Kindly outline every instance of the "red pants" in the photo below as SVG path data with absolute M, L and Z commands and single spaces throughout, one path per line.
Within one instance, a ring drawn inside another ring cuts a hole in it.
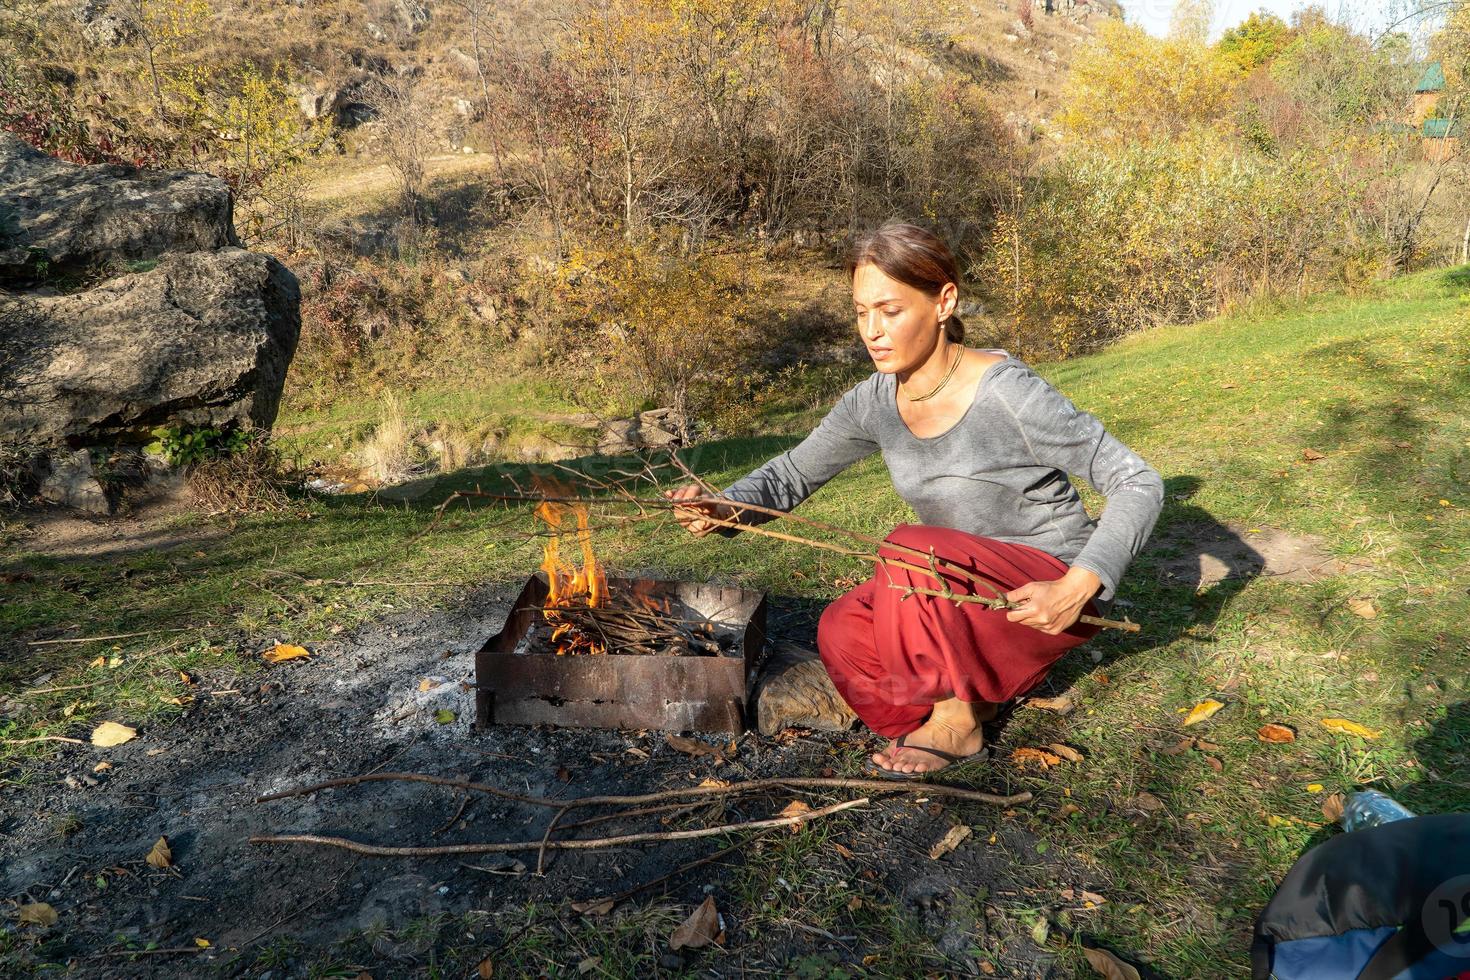
M 916 593 L 903 599 L 905 587 L 938 588 L 931 575 L 878 563 L 873 577 L 833 602 L 822 614 L 817 635 L 820 656 L 839 693 L 869 728 L 890 738 L 906 734 L 925 722 L 935 702 L 953 697 L 966 701 L 1001 702 L 1036 687 L 1062 653 L 1094 636 L 1099 628 L 1078 624 L 1056 636 L 1007 620 L 1005 611 Z M 1062 561 L 1037 549 L 976 536 L 955 529 L 901 524 L 885 540 L 936 555 L 988 578 L 1009 591 L 1029 582 L 1057 580 L 1069 569 Z M 953 593 L 990 595 L 984 587 L 946 575 Z M 925 560 L 883 548 L 879 554 L 923 566 Z M 1091 602 L 1085 611 L 1097 614 Z

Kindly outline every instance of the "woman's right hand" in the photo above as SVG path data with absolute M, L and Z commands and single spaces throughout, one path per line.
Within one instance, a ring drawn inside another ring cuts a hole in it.
M 708 519 L 712 517 L 718 520 L 733 520 L 736 510 L 733 506 L 711 502 L 700 502 L 674 508 L 673 513 L 678 523 L 697 537 L 703 537 L 721 526 Z M 674 500 L 690 500 L 706 496 L 705 490 L 693 482 L 674 489 L 665 491 L 661 496 Z

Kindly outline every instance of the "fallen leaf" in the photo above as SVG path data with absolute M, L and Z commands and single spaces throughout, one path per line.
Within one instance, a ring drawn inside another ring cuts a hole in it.
M 302 646 L 281 643 L 277 643 L 272 649 L 265 652 L 262 656 L 268 662 L 273 664 L 310 656 L 309 651 Z
M 194 942 L 196 946 L 201 949 L 206 949 L 211 947 L 211 941 L 205 938 L 199 937 L 195 937 Z
M 1194 739 L 1185 738 L 1173 745 L 1160 750 L 1161 754 L 1172 756 L 1177 756 L 1189 750 L 1194 747 Z
M 1060 764 L 1062 760 L 1060 756 L 1050 752 L 1035 748 L 1023 747 L 1012 751 L 1010 757 L 1012 762 L 1020 768 L 1025 768 L 1029 765 L 1034 764 L 1043 769 Z
M 1222 748 L 1219 744 L 1200 739 L 1196 739 L 1193 744 L 1196 749 L 1202 752 L 1219 752 Z
M 1056 819 L 1063 819 L 1075 813 L 1081 812 L 1081 808 L 1075 804 L 1071 803 L 1064 803 L 1056 812 Z
M 91 736 L 91 743 L 100 747 L 112 747 L 128 742 L 137 736 L 136 729 L 110 721 L 105 721 L 98 725 L 94 730 Z
M 698 788 L 705 788 L 720 789 L 727 788 L 732 784 L 728 781 L 719 779 L 712 777 L 706 777 L 697 784 Z
M 494 973 L 493 961 L 488 958 L 484 958 L 477 966 L 477 973 L 481 980 L 492 980 Z
M 670 948 L 675 951 L 685 948 L 701 948 L 716 941 L 721 932 L 719 921 L 720 917 L 713 896 L 709 896 L 688 918 L 675 929 L 670 938 Z
M 189 685 L 193 685 L 197 683 L 197 677 L 186 671 L 180 670 L 178 672 L 180 680 L 184 683 Z
M 20 905 L 18 912 L 20 925 L 35 925 L 47 928 L 54 926 L 58 920 L 58 914 L 50 904 L 43 902 Z
M 1275 827 L 1286 827 L 1291 825 L 1291 821 L 1287 819 L 1274 814 L 1268 814 L 1266 820 L 1268 826 Z
M 670 734 L 667 738 L 667 744 L 678 752 L 695 757 L 712 756 L 718 764 L 725 762 L 725 757 L 721 749 L 696 739 Z
M 1067 888 L 1061 892 L 1061 897 L 1070 902 L 1080 902 L 1095 906 L 1100 906 L 1106 903 L 1106 899 L 1099 894 L 1082 889 Z
M 847 909 L 851 911 L 859 910 L 862 906 L 862 900 L 860 896 L 854 895 L 847 904 Z
M 1215 772 L 1223 772 L 1223 762 L 1215 756 L 1209 755 L 1204 756 L 1205 761 Z
M 572 773 L 565 765 L 559 766 L 556 772 L 556 778 L 563 783 L 569 783 L 572 779 Z
M 591 956 L 580 961 L 577 967 L 577 971 L 579 975 L 585 975 L 598 967 L 602 960 L 601 956 Z
M 1412 443 L 1405 441 L 1398 441 L 1394 443 L 1396 448 L 1404 449 L 1408 449 L 1412 448 Z
M 614 900 L 610 898 L 600 898 L 571 903 L 572 910 L 582 915 L 597 916 L 604 915 L 611 911 L 615 904 Z M 489 976 L 483 972 L 481 976 Z
M 1291 727 L 1277 723 L 1268 723 L 1258 729 L 1257 736 L 1260 741 L 1278 744 L 1290 743 L 1295 741 L 1296 733 Z
M 103 761 L 96 764 L 93 769 L 94 774 L 98 774 L 106 772 L 114 768 L 111 762 Z
M 1193 706 L 1181 724 L 1186 727 L 1202 722 L 1210 718 L 1225 706 L 1223 702 L 1212 699 L 1206 699 Z
M 1026 700 L 1026 706 L 1052 712 L 1063 715 L 1070 713 L 1075 706 L 1070 696 L 1063 695 L 1055 698 L 1031 698 Z
M 1338 718 L 1323 718 L 1320 724 L 1332 731 L 1352 735 L 1366 739 L 1375 739 L 1379 737 L 1380 733 L 1350 720 Z
M 89 668 L 100 668 L 106 666 L 106 660 L 105 656 L 99 656 L 89 663 Z
M 418 692 L 426 692 L 430 690 L 435 686 L 433 681 L 429 678 L 425 677 L 420 680 L 418 687 Z
M 1377 618 L 1379 612 L 1371 599 L 1359 597 L 1347 599 L 1347 605 L 1350 611 L 1361 618 L 1371 620 Z
M 794 800 L 789 803 L 780 811 L 779 816 L 788 818 L 801 816 L 812 811 L 810 805 L 800 800 Z
M 1311 793 L 1318 793 L 1322 792 L 1324 788 L 1323 784 L 1317 783 L 1307 784 L 1306 790 Z
M 1108 980 L 1140 980 L 1140 975 L 1136 968 L 1122 960 L 1110 952 L 1098 948 L 1084 947 L 1083 952 L 1089 963 L 1098 974 Z
M 1302 455 L 1305 460 L 1309 462 L 1314 462 L 1326 458 L 1326 454 L 1322 453 L 1311 448 L 1303 448 Z
M 445 725 L 454 723 L 457 719 L 457 714 L 453 711 L 449 709 L 438 709 L 434 715 L 434 719 L 437 724 Z
M 1330 822 L 1337 822 L 1341 820 L 1345 807 L 1345 799 L 1341 793 L 1333 793 L 1324 800 L 1321 807 L 1322 815 Z
M 937 860 L 954 850 L 973 832 L 969 825 L 959 824 L 951 827 L 941 839 L 930 848 L 929 855 L 932 860 Z
M 161 836 L 155 843 L 145 858 L 147 864 L 156 868 L 164 869 L 172 865 L 172 854 L 166 836 Z
M 1137 794 L 1134 799 L 1134 804 L 1144 811 L 1154 812 L 1163 809 L 1164 805 L 1156 796 L 1149 792 L 1144 791 Z
M 1049 921 L 1043 918 L 1038 920 L 1032 928 L 1030 934 L 1032 940 L 1035 945 L 1039 947 L 1045 947 L 1050 931 Z
M 1083 757 L 1082 753 L 1064 744 L 1058 743 L 1050 743 L 1047 748 L 1056 755 L 1067 761 L 1076 763 L 1083 761 Z
M 847 860 L 854 860 L 856 855 L 847 847 L 839 842 L 834 842 L 834 848 L 840 856 Z
M 994 965 L 987 961 L 981 961 L 979 964 L 979 968 L 982 973 L 986 975 L 993 975 L 996 969 Z

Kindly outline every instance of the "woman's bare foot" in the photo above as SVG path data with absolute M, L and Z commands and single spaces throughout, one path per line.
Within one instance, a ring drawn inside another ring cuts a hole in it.
M 931 747 L 955 756 L 966 756 L 977 752 L 984 746 L 981 722 L 995 717 L 999 706 L 987 703 L 972 703 L 953 698 L 935 704 L 928 721 L 904 737 L 905 745 L 899 746 L 894 741 L 871 757 L 874 764 L 891 771 L 910 773 L 930 772 L 949 765 L 942 757 L 919 750 L 924 747 Z

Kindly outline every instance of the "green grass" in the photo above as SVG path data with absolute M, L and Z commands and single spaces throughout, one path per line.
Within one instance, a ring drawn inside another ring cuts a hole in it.
M 1053 683 L 1074 685 L 1079 708 L 1066 718 L 1024 709 L 1006 731 L 1004 748 L 1066 741 L 1087 758 L 1045 772 L 1005 770 L 1009 782 L 1038 796 L 1008 823 L 1047 845 L 1047 857 L 1085 870 L 1087 885 L 1109 901 L 1072 925 L 1179 978 L 1241 975 L 1252 919 L 1292 860 L 1327 833 L 1318 810 L 1324 794 L 1371 782 L 1423 811 L 1470 810 L 1470 789 L 1454 775 L 1470 758 L 1464 665 L 1470 649 L 1470 517 L 1470 268 L 1413 275 L 1355 297 L 1322 297 L 1295 309 L 1150 331 L 1094 356 L 1042 367 L 1043 373 L 1163 472 L 1170 494 L 1159 527 L 1209 520 L 1316 535 L 1331 553 L 1371 563 L 1375 572 L 1299 585 L 1265 579 L 1195 590 L 1159 580 L 1155 557 L 1138 561 L 1120 593 L 1144 632 L 1096 640 L 1104 661 L 1068 658 Z M 464 472 L 426 482 L 408 504 L 361 497 L 303 502 L 295 512 L 244 517 L 221 539 L 88 563 L 17 554 L 35 578 L 4 585 L 0 633 L 25 638 L 73 629 L 89 635 L 189 626 L 192 631 L 80 646 L 25 647 L 0 667 L 4 691 L 45 672 L 48 686 L 92 684 L 84 689 L 27 696 L 0 736 L 83 735 L 97 718 L 162 725 L 188 690 L 178 671 L 250 671 L 270 639 L 310 644 L 412 599 L 394 588 L 347 588 L 289 578 L 515 582 L 536 564 L 537 545 L 510 532 L 530 527 L 526 512 L 487 506 L 455 511 L 422 542 L 431 507 L 454 489 L 530 473 L 523 467 Z M 729 580 L 817 601 L 833 598 L 863 563 L 753 536 L 697 541 L 668 527 L 643 525 L 602 531 L 599 546 L 614 565 Z M 891 949 L 891 962 L 935 969 L 925 938 L 890 907 L 850 913 L 825 884 L 802 874 L 800 857 L 773 853 L 741 872 L 742 916 L 779 917 L 798 907 L 808 923 Z M 808 515 L 879 535 L 909 516 L 876 458 L 845 472 L 803 507 Z M 475 389 L 431 388 L 410 396 L 411 414 L 466 423 L 559 405 L 554 387 L 521 382 Z M 699 446 L 690 457 L 713 481 L 728 482 L 795 441 L 788 434 Z M 316 444 L 359 438 L 373 418 L 347 404 L 313 415 L 286 412 L 284 424 Z M 1188 733 L 1214 744 L 1208 751 L 1161 752 L 1181 739 L 1180 712 L 1212 694 L 1228 708 Z M 535 918 L 507 959 L 533 970 L 564 937 Z M 587 950 L 622 968 L 646 967 L 646 945 L 588 941 Z M 784 432 L 800 431 L 821 416 L 810 397 L 770 409 Z M 50 750 L 35 744 L 4 747 L 11 783 L 26 783 L 27 760 Z M 1382 732 L 1374 741 L 1331 733 L 1321 718 L 1346 717 Z M 1295 726 L 1296 743 L 1268 746 L 1254 735 L 1265 720 Z M 653 908 L 627 928 L 651 934 L 668 926 L 667 913 Z M 794 894 L 770 891 L 769 880 L 791 859 Z M 821 850 L 821 830 L 813 826 L 784 846 Z M 1354 616 L 1346 602 L 1371 598 L 1378 618 Z M 1045 897 L 1015 915 L 1051 915 Z M 1140 809 L 1143 791 L 1163 802 L 1163 810 Z M 1082 962 L 1070 944 L 1059 951 L 1069 967 Z

